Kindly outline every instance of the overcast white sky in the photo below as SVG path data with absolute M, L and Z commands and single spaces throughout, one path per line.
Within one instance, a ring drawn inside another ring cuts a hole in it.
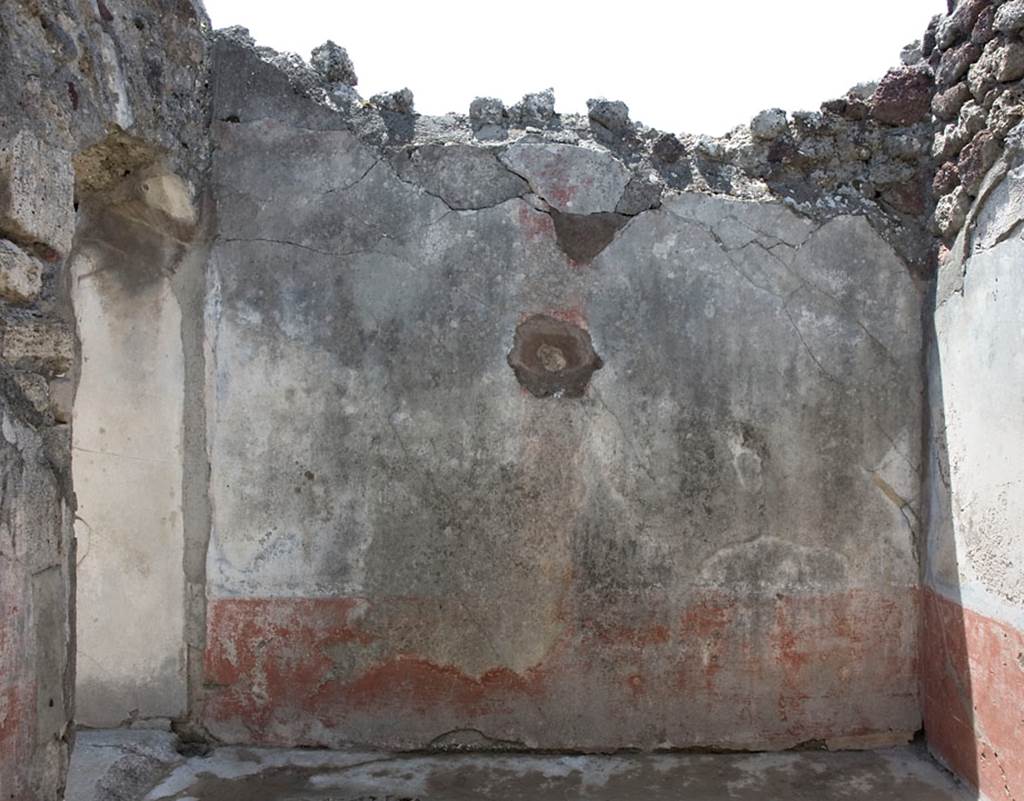
M 215 27 L 240 24 L 249 28 L 260 44 L 309 56 L 309 50 L 329 38 L 346 47 L 354 62 L 362 96 L 409 86 L 419 113 L 465 112 L 475 95 L 498 96 L 510 105 L 527 92 L 554 87 L 558 112 L 584 112 L 587 97 L 625 100 L 634 119 L 673 132 L 720 134 L 765 108 L 816 109 L 821 101 L 842 95 L 852 84 L 878 78 L 899 61 L 901 46 L 920 37 L 932 15 L 945 12 L 945 0 L 694 0 L 606 3 L 571 0 L 434 0 L 364 0 L 360 2 L 204 0 Z

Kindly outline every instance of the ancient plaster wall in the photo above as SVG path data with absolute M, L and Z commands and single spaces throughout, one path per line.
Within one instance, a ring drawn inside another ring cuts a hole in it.
M 761 181 L 678 142 L 666 162 L 622 115 L 596 105 L 587 120 L 546 117 L 528 133 L 508 115 L 501 135 L 410 115 L 406 98 L 375 99 L 373 109 L 348 113 L 300 97 L 285 75 L 244 42 L 221 39 L 215 47 L 213 187 L 216 227 L 207 276 L 207 421 L 212 507 L 203 721 L 214 737 L 239 742 L 417 747 L 467 744 L 582 749 L 681 747 L 783 748 L 810 741 L 857 745 L 904 741 L 918 729 L 916 529 L 922 393 L 920 289 L 907 263 L 864 214 L 844 212 L 820 186 L 775 163 L 806 196 L 788 206 Z M 590 344 L 602 363 L 581 393 L 574 376 L 553 398 L 520 386 L 509 360 L 518 326 L 538 314 L 578 333 L 518 346 L 512 360 L 555 346 L 520 372 L 593 364 Z M 809 138 L 915 136 L 912 131 L 822 114 Z M 696 191 L 705 173 L 728 177 L 739 198 Z M 737 134 L 738 152 L 769 151 L 747 133 Z M 783 116 L 776 142 L 805 142 Z
M 1024 588 L 1024 507 L 1016 490 L 1023 478 L 1018 449 L 1024 435 L 1022 335 L 1024 328 L 1024 285 L 1021 280 L 1021 140 L 1024 3 L 961 2 L 955 13 L 932 24 L 928 56 L 936 69 L 938 88 L 932 110 L 945 124 L 936 134 L 933 153 L 938 160 L 936 226 L 948 243 L 941 251 L 928 360 L 931 407 L 927 485 L 927 533 L 924 563 L 922 681 L 925 728 L 932 751 L 987 798 L 1024 799 Z
M 932 505 L 926 562 L 924 708 L 932 748 L 952 767 L 991 798 L 1024 798 L 1024 757 L 1019 746 L 1024 733 L 1024 541 L 1021 529 L 1024 512 L 1018 487 L 1024 478 L 1018 454 L 1024 418 L 1022 383 L 1024 379 L 1024 289 L 1019 268 L 1024 251 L 1019 232 L 1022 218 L 1020 129 L 1012 131 L 1006 154 L 983 184 L 965 229 L 942 265 L 935 309 L 935 345 L 929 357 L 934 399 L 931 482 Z
M 0 3 L 0 408 L 2 412 L 0 451 L 0 763 L 0 798 L 24 801 L 62 798 L 65 768 L 72 730 L 75 641 L 73 523 L 76 508 L 71 479 L 71 409 L 77 375 L 75 320 L 70 308 L 66 267 L 83 232 L 78 210 L 85 198 L 108 192 L 129 173 L 158 160 L 191 181 L 202 171 L 206 149 L 203 105 L 206 49 L 203 12 L 191 3 L 107 2 L 11 2 Z M 128 608 L 134 600 L 121 594 L 116 605 Z
M 1018 487 L 1024 478 L 1018 452 L 1024 429 L 1024 386 L 1024 289 L 1020 269 L 1024 246 L 1020 239 L 1020 167 L 1000 180 L 987 202 L 980 204 L 976 229 L 962 241 L 971 250 L 968 258 L 951 257 L 942 268 L 942 281 L 935 314 L 936 347 L 931 354 L 932 381 L 936 400 L 932 468 L 933 510 L 928 542 L 927 587 L 924 597 L 925 656 L 923 676 L 926 726 L 933 749 L 955 770 L 992 798 L 1024 799 L 1024 755 L 1020 748 L 1024 731 L 1024 541 L 1021 529 L 1024 512 Z
M 181 312 L 172 282 L 196 219 L 189 187 L 178 177 L 152 169 L 142 171 L 114 195 L 92 200 L 80 211 L 82 233 L 70 266 L 72 295 L 82 348 L 74 417 L 74 476 L 78 506 L 76 531 L 79 547 L 77 722 L 92 726 L 110 726 L 135 717 L 179 718 L 186 713 L 184 526 L 182 501 L 184 372 Z

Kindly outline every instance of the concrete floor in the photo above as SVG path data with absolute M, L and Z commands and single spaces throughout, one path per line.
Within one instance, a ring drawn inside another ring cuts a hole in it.
M 441 755 L 403 755 L 364 751 L 339 752 L 221 747 L 204 756 L 181 757 L 174 736 L 162 731 L 81 731 L 75 750 L 66 801 L 399 801 L 566 801 L 935 801 L 966 801 L 972 797 L 917 747 L 861 752 L 791 752 L 768 754 L 675 754 L 591 756 L 445 754 Z

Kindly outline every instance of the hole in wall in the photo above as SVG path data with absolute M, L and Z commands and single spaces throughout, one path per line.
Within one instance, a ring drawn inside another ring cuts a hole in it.
M 609 245 L 618 231 L 630 220 L 628 216 L 616 213 L 606 212 L 587 214 L 573 214 L 561 212 L 553 209 L 551 214 L 559 247 L 572 261 L 578 264 L 589 263 Z
M 507 358 L 520 384 L 536 397 L 582 397 L 594 372 L 603 366 L 603 361 L 594 350 L 589 332 L 577 325 L 543 314 L 537 314 L 528 318 L 517 326 L 513 346 Z

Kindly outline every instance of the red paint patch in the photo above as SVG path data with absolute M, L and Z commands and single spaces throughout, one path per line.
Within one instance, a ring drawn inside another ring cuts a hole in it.
M 207 663 L 209 686 L 204 716 L 213 733 L 232 741 L 301 745 L 359 742 L 391 747 L 422 747 L 440 732 L 468 727 L 542 748 L 606 748 L 708 745 L 783 747 L 811 739 L 914 731 L 917 727 L 916 593 L 912 588 L 886 595 L 858 591 L 823 597 L 729 597 L 719 593 L 701 595 L 678 609 L 665 597 L 609 599 L 564 609 L 560 632 L 540 634 L 548 644 L 540 662 L 519 672 L 497 662 L 472 672 L 453 660 L 477 662 L 507 647 L 499 638 L 489 643 L 470 625 L 478 599 L 387 598 L 383 599 L 221 599 L 210 601 Z M 451 613 L 467 609 L 467 644 L 451 642 Z M 428 655 L 450 652 L 452 663 Z
M 540 170 L 538 183 L 544 187 L 545 199 L 551 205 L 564 210 L 571 211 L 571 207 L 580 191 L 591 189 L 594 183 L 593 176 L 572 171 L 565 162 L 556 159 L 549 162 Z
M 667 626 L 655 624 L 638 627 L 626 626 L 595 621 L 591 630 L 592 636 L 601 643 L 607 645 L 626 645 L 630 647 L 642 649 L 650 645 L 658 645 L 668 643 L 671 634 Z
M 527 239 L 533 241 L 548 239 L 554 242 L 555 238 L 554 225 L 550 215 L 532 208 L 525 202 L 521 202 L 518 208 L 518 223 Z
M 471 718 L 493 710 L 498 699 L 539 694 L 542 677 L 539 671 L 530 671 L 525 677 L 505 668 L 493 668 L 475 679 L 448 665 L 439 665 L 420 658 L 400 656 L 366 672 L 355 681 L 340 688 L 340 695 L 351 708 L 371 708 L 395 704 L 414 712 L 425 713 L 440 705 L 455 707 L 461 714 Z
M 732 613 L 736 605 L 736 601 L 709 599 L 695 604 L 687 609 L 682 616 L 681 623 L 682 630 L 694 636 L 706 638 L 714 637 L 723 633 L 732 620 Z
M 1012 801 L 1024 801 L 1024 632 L 971 611 L 929 589 L 924 592 L 922 639 L 922 688 L 925 729 L 930 747 L 959 775 L 987 796 Z

